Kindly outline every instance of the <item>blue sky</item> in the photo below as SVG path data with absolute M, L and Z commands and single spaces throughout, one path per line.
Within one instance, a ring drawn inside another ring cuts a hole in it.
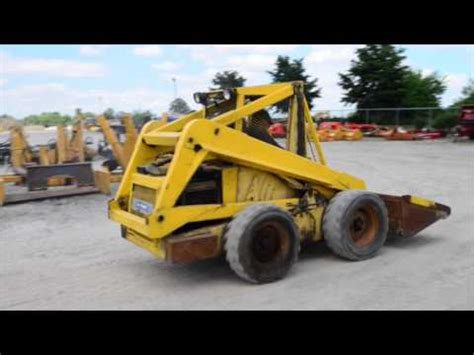
M 86 111 L 100 112 L 109 107 L 124 111 L 149 110 L 157 114 L 166 111 L 174 95 L 172 78 L 176 78 L 178 95 L 186 100 L 191 107 L 195 107 L 191 93 L 208 89 L 215 72 L 225 70 L 237 70 L 248 79 L 246 85 L 269 84 L 270 76 L 265 72 L 272 67 L 277 55 L 281 54 L 296 58 L 305 58 L 305 65 L 309 74 L 319 79 L 319 84 L 322 89 L 322 97 L 314 102 L 316 110 L 348 108 L 340 102 L 342 93 L 337 83 L 338 73 L 347 70 L 358 45 L 159 45 L 131 46 L 119 45 L 16 45 L 0 45 L 0 114 L 7 113 L 19 118 L 35 113 L 53 111 L 71 114 L 77 106 Z M 462 88 L 474 73 L 474 46 L 424 45 L 401 46 L 406 49 L 407 64 L 426 73 L 436 71 L 445 77 L 448 89 L 441 101 L 447 105 L 459 96 Z

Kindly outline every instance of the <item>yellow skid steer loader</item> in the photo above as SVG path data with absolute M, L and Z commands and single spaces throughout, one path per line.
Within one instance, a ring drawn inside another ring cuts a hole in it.
M 333 170 L 327 165 L 304 94 L 301 81 L 271 85 L 239 88 L 195 94 L 193 99 L 203 105 L 203 109 L 189 114 L 171 123 L 150 122 L 143 128 L 115 198 L 109 202 L 109 217 L 121 225 L 123 237 L 161 259 L 183 263 L 215 257 L 224 254 L 232 270 L 243 279 L 255 283 L 273 282 L 285 276 L 297 258 L 301 242 L 325 240 L 330 249 L 338 255 L 349 260 L 363 260 L 374 256 L 390 234 L 407 237 L 412 236 L 436 221 L 450 215 L 450 207 L 414 196 L 389 196 L 367 191 L 364 181 L 343 172 Z M 268 133 L 256 120 L 265 109 L 284 101 L 289 102 L 288 137 L 286 148 L 271 139 Z

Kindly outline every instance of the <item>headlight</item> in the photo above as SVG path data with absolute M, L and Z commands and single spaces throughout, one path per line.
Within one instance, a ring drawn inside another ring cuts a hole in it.
M 232 89 L 224 89 L 223 92 L 223 96 L 225 100 L 229 100 L 233 98 L 234 94 L 234 90 Z
M 194 101 L 198 104 L 202 104 L 203 95 L 200 93 L 194 93 L 193 97 Z

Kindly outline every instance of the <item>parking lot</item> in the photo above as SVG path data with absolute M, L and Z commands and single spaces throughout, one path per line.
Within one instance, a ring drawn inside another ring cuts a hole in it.
M 300 259 L 285 280 L 265 285 L 252 285 L 244 282 L 234 275 L 222 258 L 189 265 L 172 265 L 157 260 L 145 251 L 120 238 L 119 226 L 107 219 L 107 201 L 110 197 L 99 194 L 0 207 L 0 309 L 78 309 L 328 309 L 474 309 L 474 144 L 470 142 L 454 143 L 449 140 L 417 141 L 406 142 L 367 139 L 357 142 L 334 142 L 322 143 L 330 166 L 364 179 L 371 191 L 392 194 L 414 194 L 449 205 L 453 213 L 447 220 L 439 221 L 411 239 L 389 241 L 375 258 L 361 262 L 349 262 L 336 257 L 321 243 L 309 247 L 301 252 Z

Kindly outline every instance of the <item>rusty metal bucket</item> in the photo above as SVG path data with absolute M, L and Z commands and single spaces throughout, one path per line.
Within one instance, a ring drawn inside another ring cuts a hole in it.
M 389 222 L 389 235 L 408 237 L 413 236 L 429 226 L 438 220 L 447 218 L 451 213 L 451 208 L 445 205 L 410 195 L 397 196 L 378 194 L 384 201 L 388 210 Z

